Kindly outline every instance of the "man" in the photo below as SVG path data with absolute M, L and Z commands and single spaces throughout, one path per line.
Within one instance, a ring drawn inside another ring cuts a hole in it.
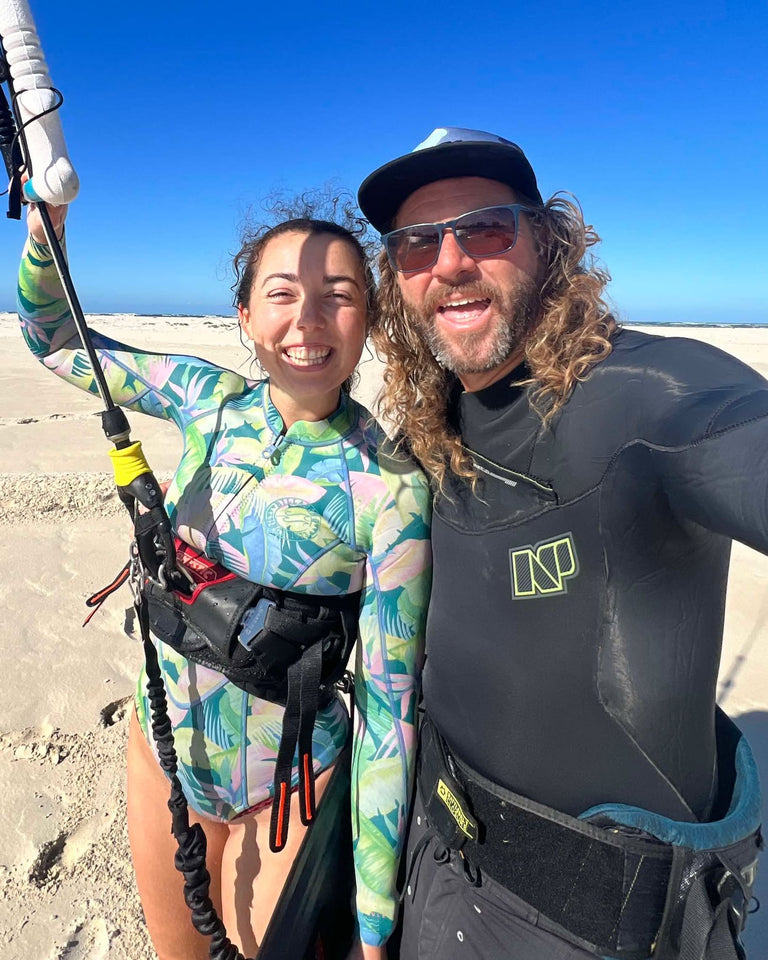
M 478 130 L 438 129 L 414 151 L 377 169 L 360 187 L 360 208 L 383 237 L 381 297 L 384 317 L 375 341 L 388 362 L 385 408 L 435 482 L 434 583 L 429 613 L 418 787 L 404 873 L 401 958 L 557 960 L 584 958 L 735 960 L 744 956 L 739 938 L 751 892 L 759 840 L 759 789 L 749 746 L 714 704 L 731 537 L 768 553 L 768 382 L 728 355 L 691 340 L 660 338 L 620 329 L 601 296 L 608 276 L 592 265 L 587 252 L 598 239 L 572 201 L 556 197 L 543 203 L 533 170 L 519 146 Z

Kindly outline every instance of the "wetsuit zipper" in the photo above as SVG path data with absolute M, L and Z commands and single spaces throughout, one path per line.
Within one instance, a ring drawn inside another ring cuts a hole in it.
M 521 481 L 532 485 L 542 492 L 556 499 L 556 494 L 554 488 L 543 480 L 532 476 L 503 466 L 483 456 L 464 445 L 463 447 L 472 458 L 474 465 L 478 471 L 492 477 L 513 488 Z
M 276 467 L 279 463 L 283 452 L 279 449 L 285 437 L 288 428 L 284 425 L 279 433 L 275 435 L 273 441 L 266 447 L 262 453 L 263 459 L 268 460 Z

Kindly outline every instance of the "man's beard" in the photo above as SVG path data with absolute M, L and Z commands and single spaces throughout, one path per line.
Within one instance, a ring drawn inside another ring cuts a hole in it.
M 493 285 L 482 283 L 472 283 L 447 286 L 431 293 L 420 307 L 407 306 L 406 311 L 410 320 L 419 330 L 424 341 L 439 365 L 457 375 L 485 373 L 502 365 L 525 340 L 535 324 L 541 305 L 538 281 L 532 278 L 521 282 L 514 290 L 506 293 Z M 480 330 L 463 333 L 458 329 L 450 335 L 440 328 L 435 319 L 438 306 L 451 293 L 470 300 L 490 300 L 489 308 L 494 311 L 495 317 Z

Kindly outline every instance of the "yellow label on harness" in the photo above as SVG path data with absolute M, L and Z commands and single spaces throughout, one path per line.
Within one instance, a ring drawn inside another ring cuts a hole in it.
M 468 838 L 473 839 L 475 834 L 471 830 L 474 824 L 465 813 L 461 803 L 441 778 L 438 778 L 437 785 L 437 794 L 457 824 L 459 828 Z

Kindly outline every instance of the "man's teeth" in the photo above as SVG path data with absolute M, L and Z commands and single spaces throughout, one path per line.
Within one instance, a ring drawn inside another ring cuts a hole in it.
M 449 313 L 455 319 L 467 319 L 475 317 L 484 312 L 490 303 L 490 299 L 463 299 L 445 303 L 439 307 L 439 313 Z
M 330 348 L 291 347 L 286 349 L 285 353 L 292 362 L 301 365 L 313 365 L 324 362 L 330 356 L 331 350 Z

